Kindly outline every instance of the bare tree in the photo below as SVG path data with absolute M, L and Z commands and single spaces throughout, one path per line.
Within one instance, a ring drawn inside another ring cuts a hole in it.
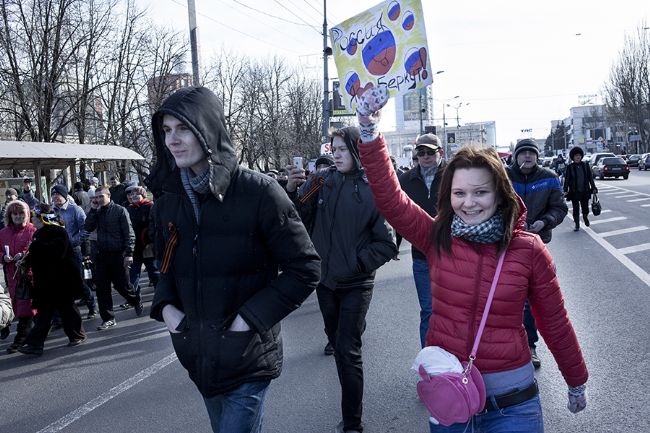
M 647 26 L 644 22 L 637 27 L 636 35 L 626 37 L 624 45 L 615 64 L 611 67 L 609 82 L 605 84 L 604 92 L 606 105 L 611 116 L 624 122 L 636 129 L 641 138 L 643 152 L 648 151 L 650 135 L 650 35 L 647 31 Z

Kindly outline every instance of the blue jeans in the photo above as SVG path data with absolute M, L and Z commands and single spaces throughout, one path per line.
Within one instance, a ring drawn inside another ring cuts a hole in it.
M 270 380 L 265 381 L 245 383 L 232 391 L 209 398 L 204 398 L 205 403 L 211 423 L 212 429 L 214 433 L 260 433 L 262 424 L 264 397 L 270 382 Z
M 134 260 L 129 271 L 130 281 L 135 291 L 140 291 L 139 283 L 142 267 L 143 263 L 146 270 L 149 278 L 149 282 L 155 287 L 157 285 L 159 278 L 159 274 L 158 267 L 154 258 L 145 258 L 141 260 L 143 261 Z
M 535 320 L 532 314 L 528 300 L 526 300 L 524 305 L 524 309 L 523 322 L 527 333 L 528 343 L 529 348 L 536 348 L 536 343 L 538 342 L 539 338 L 537 331 L 536 324 Z
M 432 299 L 430 287 L 430 278 L 428 265 L 425 259 L 415 259 L 414 257 L 412 266 L 413 270 L 413 275 L 421 311 L 420 312 L 420 331 L 421 347 L 425 347 L 425 342 L 427 330 L 428 330 L 430 317 L 432 313 Z
M 512 433 L 544 433 L 542 409 L 539 396 L 538 395 L 520 404 L 474 416 L 471 420 L 466 423 L 458 423 L 447 427 L 429 422 L 430 430 L 431 433 L 501 433 L 505 432 Z

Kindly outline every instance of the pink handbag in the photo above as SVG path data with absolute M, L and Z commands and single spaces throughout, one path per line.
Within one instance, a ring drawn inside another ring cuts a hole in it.
M 478 369 L 472 365 L 475 360 L 478 347 L 485 325 L 505 256 L 505 251 L 500 256 L 481 321 L 468 362 L 461 363 L 464 369 L 463 373 L 443 373 L 435 375 L 429 375 L 421 364 L 419 368 L 419 372 L 423 380 L 417 383 L 417 393 L 433 417 L 442 425 L 449 426 L 455 423 L 465 423 L 473 416 L 483 410 L 486 399 L 486 391 L 483 379 Z

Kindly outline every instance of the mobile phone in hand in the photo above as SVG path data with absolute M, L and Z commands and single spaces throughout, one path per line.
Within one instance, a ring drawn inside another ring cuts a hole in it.
M 302 169 L 303 167 L 303 158 L 301 157 L 293 157 L 293 165 L 295 168 Z

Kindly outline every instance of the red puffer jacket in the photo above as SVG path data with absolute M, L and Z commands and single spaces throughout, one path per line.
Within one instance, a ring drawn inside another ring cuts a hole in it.
M 435 220 L 419 207 L 402 191 L 389 159 L 382 135 L 372 143 L 359 143 L 360 154 L 378 208 L 390 224 L 419 250 L 425 252 L 430 270 L 433 309 L 426 343 L 443 347 L 463 361 L 468 359 L 482 315 L 498 260 L 496 244 L 480 244 L 453 237 L 451 256 L 444 253 L 439 256 L 431 240 Z M 529 362 L 531 358 L 522 317 L 524 301 L 528 298 L 539 330 L 555 359 L 568 385 L 577 386 L 587 382 L 588 373 L 575 332 L 569 320 L 550 254 L 538 236 L 523 231 L 526 207 L 520 202 L 522 211 L 504 260 L 502 271 L 479 348 L 475 364 L 482 373 L 493 373 L 518 368 Z

